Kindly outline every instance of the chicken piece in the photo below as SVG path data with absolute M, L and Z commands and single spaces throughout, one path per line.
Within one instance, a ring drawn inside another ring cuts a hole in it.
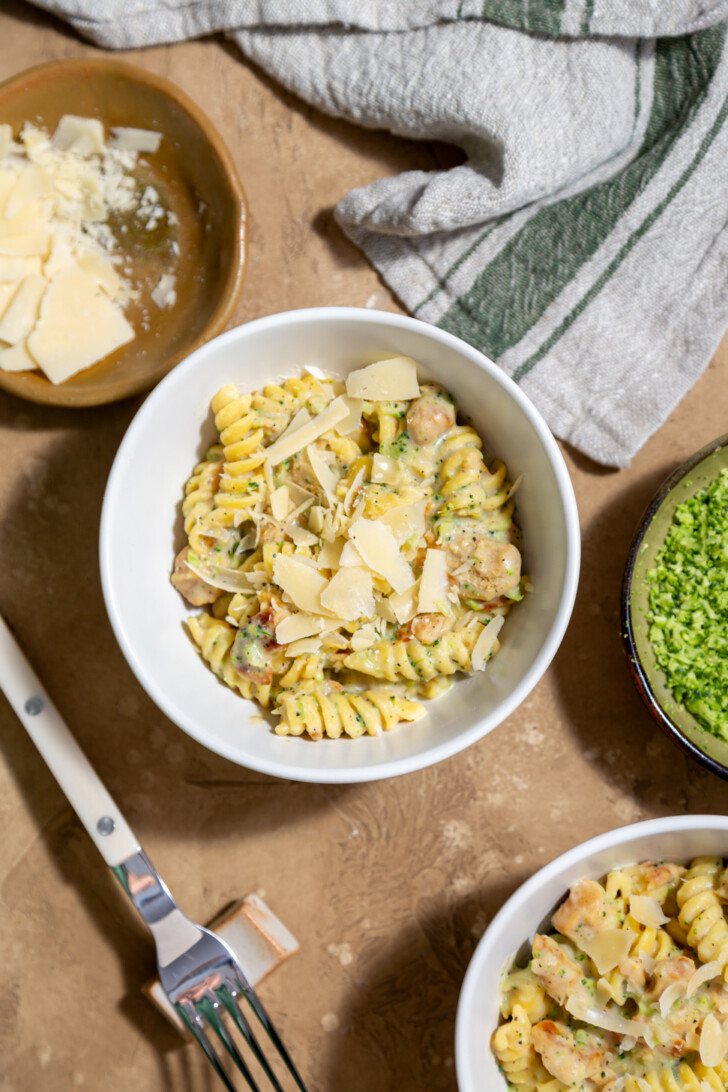
M 260 523 L 259 534 L 259 543 L 281 542 L 289 538 L 282 524 L 271 517 L 266 516 Z
M 426 645 L 434 643 L 450 628 L 451 622 L 445 615 L 434 613 L 425 613 L 414 617 L 406 628 L 415 639 Z
M 521 575 L 521 557 L 517 548 L 510 543 L 500 542 L 467 530 L 457 533 L 447 544 L 446 551 L 449 571 L 453 574 L 462 597 L 487 602 L 513 591 L 518 587 Z
M 195 574 L 188 566 L 187 559 L 189 552 L 189 546 L 185 546 L 176 557 L 173 572 L 170 579 L 172 584 L 182 595 L 191 606 L 200 606 L 215 602 L 222 593 L 220 590 L 207 583 Z
M 673 862 L 657 861 L 647 861 L 639 864 L 639 874 L 642 881 L 641 893 L 655 896 L 664 888 L 676 884 L 686 870 L 684 866 Z
M 618 908 L 608 896 L 601 885 L 595 881 L 586 879 L 577 881 L 571 888 L 568 897 L 553 916 L 553 924 L 556 930 L 566 936 L 579 946 L 585 941 L 589 941 L 599 933 L 620 927 L 620 917 Z
M 675 887 L 678 881 L 686 870 L 684 866 L 675 863 L 656 860 L 649 860 L 620 869 L 618 874 L 626 879 L 624 885 L 620 885 L 620 889 L 623 894 L 642 895 L 648 895 L 656 898 L 662 904 Z
M 618 965 L 618 971 L 624 980 L 624 984 L 623 991 L 625 995 L 635 997 L 640 996 L 644 991 L 646 983 L 646 973 L 644 965 L 641 959 L 637 956 L 630 955 L 624 958 Z
M 420 396 L 411 403 L 406 414 L 407 430 L 414 443 L 420 446 L 432 443 L 455 424 L 456 412 L 454 404 L 442 387 L 432 384 L 425 384 L 420 387 Z
M 565 949 L 550 936 L 538 934 L 533 939 L 531 969 L 551 998 L 563 1006 L 569 996 L 588 1007 L 594 1004 L 596 982 L 587 976 L 583 967 L 572 958 Z
M 582 1028 L 573 1030 L 560 1021 L 545 1020 L 534 1025 L 531 1033 L 533 1046 L 540 1056 L 542 1063 L 549 1073 L 571 1088 L 578 1088 L 586 1080 L 603 1069 L 613 1055 L 613 1038 L 606 1033 L 599 1033 Z
M 669 986 L 676 982 L 682 982 L 686 984 L 696 969 L 695 963 L 690 957 L 680 954 L 660 961 L 656 964 L 650 977 L 646 998 L 651 1001 L 656 1001 Z
M 250 681 L 260 685 L 268 685 L 272 680 L 271 649 L 276 646 L 270 613 L 261 613 L 252 617 L 246 625 L 238 631 L 230 651 L 230 660 L 236 671 Z

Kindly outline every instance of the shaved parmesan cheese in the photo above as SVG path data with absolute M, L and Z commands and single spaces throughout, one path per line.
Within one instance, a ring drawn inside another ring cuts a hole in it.
M 156 153 L 159 148 L 162 138 L 162 134 L 155 131 L 131 127 L 120 127 L 111 127 L 112 138 L 110 146 L 126 151 L 151 154 Z
M 503 616 L 496 616 L 487 623 L 479 635 L 471 654 L 471 666 L 474 671 L 479 671 L 484 669 L 488 655 L 493 647 L 504 622 Z
M 286 654 L 291 657 L 296 657 L 300 655 L 307 655 L 319 651 L 321 644 L 321 636 L 312 636 L 289 643 L 286 649 Z
M 369 568 L 385 578 L 396 593 L 401 593 L 414 584 L 415 579 L 410 566 L 404 557 L 400 554 L 397 542 L 391 530 L 383 522 L 366 520 L 362 518 L 353 523 L 349 529 L 349 537 L 353 542 Z
M 21 257 L 7 256 L 0 258 L 0 284 L 12 283 L 13 288 L 17 287 L 18 282 L 31 273 L 41 273 L 41 260 L 37 257 Z
M 389 599 L 379 594 L 375 594 L 376 612 L 378 619 L 389 622 L 397 622 L 398 620 L 390 603 Z M 414 602 L 414 588 L 402 594 L 404 596 L 409 596 L 411 601 Z
M 121 280 L 110 261 L 94 252 L 78 255 L 78 265 L 96 281 L 97 285 L 103 289 L 110 299 L 115 300 L 120 296 Z M 49 262 L 44 265 L 44 274 L 49 279 L 54 275 L 49 270 Z
M 341 399 L 337 397 L 324 410 L 315 417 L 297 428 L 286 435 L 280 437 L 265 450 L 266 459 L 274 466 L 311 444 L 319 437 L 331 429 L 346 416 L 349 411 Z
M 610 929 L 597 933 L 589 939 L 580 939 L 580 946 L 594 963 L 600 976 L 606 974 L 619 964 L 628 954 L 634 937 L 633 933 L 626 929 Z
M 60 151 L 72 151 L 81 156 L 86 156 L 92 154 L 99 154 L 104 151 L 104 132 L 103 125 L 100 120 L 67 114 L 61 117 L 51 140 L 52 147 Z
M 315 615 L 303 612 L 299 612 L 288 616 L 280 621 L 276 627 L 275 632 L 277 643 L 283 645 L 315 634 L 319 635 L 324 631 L 327 620 L 319 615 Z
M 44 230 L 10 236 L 0 236 L 0 256 L 34 257 L 45 256 L 48 250 L 48 234 Z
M 360 651 L 372 646 L 376 641 L 378 636 L 376 632 L 373 624 L 369 623 L 360 628 L 352 635 L 350 643 L 353 651 Z
M 655 897 L 646 895 L 633 895 L 630 899 L 630 914 L 637 922 L 648 927 L 657 928 L 669 921 L 669 917 L 664 914 L 658 901 Z
M 218 566 L 212 567 L 203 564 L 190 552 L 184 562 L 193 573 L 206 583 L 218 589 L 229 592 L 234 592 L 250 590 L 251 584 L 247 571 L 225 569 Z
M 418 601 L 418 613 L 436 613 L 447 614 L 447 596 L 449 587 L 448 580 L 447 557 L 445 551 L 437 549 L 427 549 L 421 576 Z
M 420 394 L 416 371 L 416 363 L 411 357 L 399 356 L 377 362 L 349 374 L 346 381 L 346 391 L 349 396 L 371 401 L 402 401 L 417 398 Z
M 388 603 L 391 608 L 398 623 L 402 625 L 412 620 L 415 616 L 417 612 L 417 593 L 419 582 L 403 592 L 390 595 L 388 599 Z
M 78 371 L 103 358 L 134 338 L 134 331 L 122 313 L 98 288 L 94 280 L 80 268 L 70 268 L 59 273 L 50 284 L 42 300 L 38 322 L 28 337 L 28 348 L 47 376 L 54 383 L 62 382 Z
M 151 293 L 151 297 L 152 301 L 160 310 L 174 306 L 177 300 L 177 295 L 175 287 L 176 281 L 176 276 L 169 273 L 163 273 Z
M 25 339 L 33 328 L 37 319 L 39 305 L 48 283 L 42 275 L 34 273 L 26 276 L 13 296 L 0 321 L 0 340 L 12 345 Z
M 346 541 L 343 546 L 338 563 L 339 567 L 363 566 L 364 562 L 362 556 L 351 541 Z
M 313 471 L 331 505 L 335 505 L 336 499 L 335 493 L 339 480 L 331 470 L 319 451 L 314 447 L 310 445 L 306 450 Z
M 346 494 L 343 504 L 344 510 L 347 514 L 350 512 L 351 506 L 361 486 L 365 476 L 365 468 L 361 467 L 356 473 Z
M 292 503 L 297 506 L 302 504 L 307 501 L 313 502 L 316 498 L 314 493 L 294 482 L 290 481 L 286 483 L 289 492 L 289 496 Z
M 319 505 L 314 505 L 309 509 L 308 520 L 308 525 L 310 530 L 315 533 L 320 534 L 323 529 L 323 524 L 324 508 Z
M 320 598 L 321 593 L 327 586 L 327 580 L 300 559 L 287 556 L 279 552 L 274 559 L 273 576 L 274 581 L 289 597 L 300 610 L 312 613 L 322 613 Z
M 617 1012 L 604 1009 L 598 1009 L 588 1006 L 580 999 L 572 995 L 567 998 L 564 1008 L 577 1019 L 616 1034 L 633 1036 L 639 1038 L 645 1038 L 648 1028 L 644 1022 L 623 1017 Z
M 348 395 L 341 395 L 341 400 L 347 406 L 348 410 L 347 416 L 342 419 L 335 427 L 335 431 L 342 436 L 346 436 L 361 426 L 361 415 L 363 404 L 363 399 L 349 397 Z
M 709 1012 L 703 1022 L 700 1037 L 699 1053 L 703 1065 L 712 1068 L 721 1064 L 728 1052 L 728 1037 L 714 1014 Z
M 329 582 L 327 587 L 320 597 L 322 606 L 338 617 L 347 620 L 370 617 L 374 612 L 374 604 L 372 578 L 370 571 L 363 567 L 339 569 Z
M 306 406 L 302 406 L 293 417 L 286 428 L 277 439 L 279 440 L 291 434 L 311 420 L 310 414 Z
M 667 987 L 660 996 L 659 1000 L 660 1014 L 665 1019 L 674 1004 L 686 995 L 686 983 L 683 981 L 676 981 Z
M 27 370 L 38 370 L 38 365 L 28 352 L 24 342 L 19 342 L 16 344 L 0 350 L 0 368 L 9 372 L 15 372 Z
M 286 527 L 287 532 L 291 539 L 297 547 L 303 547 L 315 545 L 319 541 L 318 536 L 297 524 L 293 524 Z
M 421 537 L 425 532 L 425 522 L 426 498 L 412 503 L 404 504 L 394 507 L 376 521 L 383 524 L 391 530 L 399 547 L 414 536 Z
M 272 513 L 274 518 L 281 523 L 286 517 L 289 510 L 289 491 L 287 485 L 282 485 L 271 493 L 269 500 Z
M 9 150 L 12 139 L 12 129 L 10 125 L 6 123 L 0 124 L 0 159 L 5 158 Z
M 371 477 L 372 482 L 398 485 L 402 478 L 401 468 L 397 460 L 379 453 L 375 453 L 373 457 Z
M 652 974 L 656 965 L 657 960 L 644 951 L 639 951 L 637 954 L 639 959 L 643 966 L 647 974 Z
M 716 960 L 704 964 L 697 968 L 688 981 L 685 994 L 688 999 L 694 995 L 702 984 L 715 978 L 721 975 L 723 970 L 724 964 Z
M 285 522 L 287 528 L 312 505 L 315 498 L 313 496 L 306 500 L 288 513 Z M 289 497 L 290 495 L 290 485 L 289 488 Z
M 316 560 L 318 568 L 324 568 L 332 570 L 340 567 L 340 557 L 346 541 L 342 538 L 337 538 L 331 541 L 324 541 Z

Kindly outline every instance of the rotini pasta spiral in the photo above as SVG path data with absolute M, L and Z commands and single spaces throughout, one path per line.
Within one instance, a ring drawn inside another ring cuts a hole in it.
M 699 1076 L 695 1068 L 684 1061 L 672 1066 L 665 1066 L 642 1077 L 627 1076 L 623 1086 L 625 1092 L 714 1092 L 724 1092 L 724 1085 L 714 1072 L 703 1067 L 704 1076 Z
M 283 714 L 275 732 L 284 735 L 300 735 L 305 729 L 312 739 L 337 738 L 344 734 L 354 739 L 362 734 L 375 735 L 393 729 L 399 722 L 416 720 L 425 712 L 420 705 L 381 690 L 367 690 L 360 693 L 330 692 L 326 694 L 321 687 L 308 692 L 284 691 L 277 697 L 277 707 Z
M 515 1005 L 510 1019 L 499 1027 L 493 1035 L 491 1042 L 491 1048 L 495 1057 L 509 1084 L 521 1092 L 535 1092 L 540 1082 L 545 1082 L 550 1078 L 547 1072 L 539 1063 L 538 1058 L 531 1042 L 531 1024 L 523 1008 L 519 1005 Z
M 236 630 L 227 623 L 204 614 L 187 618 L 188 629 L 199 649 L 202 656 L 219 678 L 233 689 L 237 690 L 243 697 L 256 699 L 264 707 L 268 707 L 271 687 L 269 683 L 258 683 L 240 674 L 236 669 L 231 658 L 231 653 L 236 637 Z
M 451 633 L 445 635 L 432 645 L 426 645 L 417 640 L 388 642 L 380 642 L 365 650 L 351 653 L 343 660 L 346 667 L 364 674 L 394 682 L 401 678 L 416 681 L 427 681 L 441 675 L 450 675 L 459 670 L 466 671 L 470 669 L 470 651 L 464 634 Z
M 702 857 L 696 860 L 685 875 L 677 891 L 677 901 L 680 911 L 678 916 L 679 924 L 685 931 L 688 944 L 695 949 L 703 962 L 718 961 L 726 965 L 726 978 L 728 982 L 728 928 L 721 904 L 715 893 L 715 887 L 718 876 L 722 870 L 721 859 Z

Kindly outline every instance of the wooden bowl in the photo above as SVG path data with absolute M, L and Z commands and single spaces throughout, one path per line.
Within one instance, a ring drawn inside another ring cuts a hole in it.
M 183 358 L 224 329 L 241 289 L 246 257 L 245 237 L 246 201 L 232 159 L 219 134 L 197 106 L 175 85 L 152 73 L 111 58 L 57 61 L 31 68 L 0 84 L 0 121 L 11 124 L 15 135 L 28 120 L 52 132 L 61 116 L 68 113 L 100 119 L 106 128 L 117 126 L 153 129 L 164 135 L 158 152 L 144 160 L 149 163 L 152 184 L 177 218 L 177 241 L 181 252 L 175 262 L 177 302 L 171 308 L 159 309 L 150 300 L 151 289 L 169 266 L 169 256 L 145 251 L 131 257 L 136 275 L 142 278 L 141 298 L 127 316 L 137 332 L 133 341 L 61 384 L 55 385 L 39 372 L 0 372 L 0 387 L 31 401 L 66 406 L 89 406 L 111 402 L 149 389 Z M 145 311 L 152 317 L 147 330 L 136 320 Z
M 728 742 L 711 734 L 683 707 L 677 703 L 656 660 L 648 633 L 649 590 L 646 579 L 646 572 L 654 567 L 656 556 L 665 540 L 677 506 L 688 500 L 704 488 L 724 469 L 728 468 L 728 434 L 717 439 L 686 460 L 663 483 L 648 506 L 639 524 L 630 549 L 624 575 L 621 601 L 623 638 L 633 679 L 646 706 L 662 730 L 687 753 L 720 777 L 728 780 Z

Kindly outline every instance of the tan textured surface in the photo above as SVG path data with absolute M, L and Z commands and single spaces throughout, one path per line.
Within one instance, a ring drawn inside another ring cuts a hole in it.
M 582 582 L 573 621 L 556 661 L 524 707 L 479 745 L 433 769 L 381 784 L 331 788 L 281 782 L 235 767 L 200 748 L 164 718 L 140 689 L 122 658 L 106 618 L 99 584 L 96 541 L 105 478 L 137 401 L 83 412 L 45 408 L 0 395 L 0 604 L 75 733 L 184 908 L 203 921 L 230 899 L 257 890 L 301 941 L 301 951 L 260 987 L 314 1092 L 454 1092 L 453 1031 L 459 985 L 476 940 L 503 899 L 539 865 L 586 837 L 640 818 L 682 811 L 721 811 L 728 787 L 687 760 L 653 726 L 629 680 L 618 633 L 618 597 L 622 566 L 635 522 L 659 481 L 686 455 L 723 431 L 728 348 L 725 342 L 707 373 L 627 471 L 606 471 L 566 451 L 580 506 L 584 549 Z M 153 948 L 9 707 L 0 697 L 0 1092 L 73 1090 L 214 1092 L 206 1067 L 138 994 L 153 969 Z M 324 303 L 398 307 L 367 264 L 333 227 L 329 209 L 349 187 L 406 167 L 429 167 L 442 152 L 324 118 L 278 91 L 218 40 L 127 54 L 128 59 L 173 79 L 199 103 L 227 137 L 248 195 L 251 211 L 249 268 L 236 323 L 278 310 Z M 95 53 L 53 21 L 13 1 L 0 12 L 0 73 L 9 74 L 41 61 Z

